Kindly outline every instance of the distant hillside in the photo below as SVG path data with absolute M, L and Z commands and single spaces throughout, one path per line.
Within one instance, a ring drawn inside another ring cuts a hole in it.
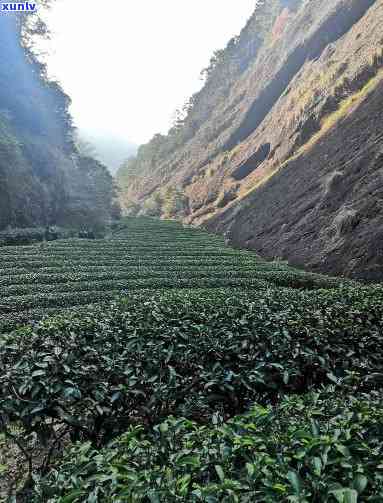
M 30 41 L 29 33 L 24 24 L 26 17 L 21 14 L 0 15 L 0 230 L 9 227 L 27 227 L 53 224 L 75 226 L 92 226 L 102 224 L 109 219 L 113 205 L 113 180 L 105 167 L 93 159 L 80 156 L 74 144 L 72 121 L 68 111 L 70 101 L 57 83 L 48 81 L 44 65 L 40 64 L 22 41 Z M 40 31 L 44 31 L 40 23 Z
M 126 159 L 135 155 L 137 151 L 137 146 L 131 143 L 122 137 L 116 136 L 107 132 L 103 132 L 84 130 L 80 130 L 78 135 L 94 147 L 96 156 L 110 171 L 114 175 Z
M 186 116 L 175 124 L 167 136 L 157 135 L 146 145 L 139 148 L 137 157 L 120 170 L 118 177 L 125 211 L 176 218 L 228 235 L 232 243 L 253 249 L 266 257 L 279 257 L 310 269 L 372 279 L 383 278 L 383 256 L 380 251 L 383 234 L 383 182 L 381 166 L 383 142 L 381 104 L 383 97 L 383 55 L 382 42 L 383 0 L 270 0 L 259 2 L 253 14 L 239 36 L 231 40 L 225 49 L 214 54 L 210 65 L 204 72 L 206 81 L 202 90 L 192 97 L 185 107 Z

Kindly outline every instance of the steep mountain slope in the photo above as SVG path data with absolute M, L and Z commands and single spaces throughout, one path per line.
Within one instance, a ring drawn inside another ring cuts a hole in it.
M 8 13 L 0 15 L 0 40 L 1 44 L 0 59 L 0 230 L 9 227 L 23 227 L 54 224 L 68 225 L 88 223 L 92 225 L 109 217 L 113 195 L 113 181 L 105 167 L 98 163 L 80 156 L 73 143 L 73 130 L 68 108 L 70 101 L 58 84 L 47 79 L 44 65 L 40 64 L 22 42 L 25 32 L 25 15 Z
M 227 235 L 232 243 L 252 248 L 266 257 L 281 257 L 295 264 L 322 271 L 375 279 L 383 278 L 383 255 L 379 247 L 383 233 L 383 214 L 381 109 L 383 92 L 383 55 L 382 44 L 383 0 L 339 0 L 293 1 L 271 0 L 259 3 L 254 14 L 241 34 L 212 60 L 205 86 L 190 102 L 186 118 L 174 127 L 167 137 L 157 137 L 139 150 L 138 157 L 120 176 L 125 206 L 138 212 L 173 216 Z

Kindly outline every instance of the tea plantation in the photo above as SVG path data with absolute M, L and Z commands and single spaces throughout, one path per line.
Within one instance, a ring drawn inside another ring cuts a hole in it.
M 211 235 L 200 230 L 186 229 L 176 222 L 159 222 L 149 219 L 128 219 L 109 239 L 99 240 L 70 239 L 43 243 L 31 246 L 0 246 L 0 330 L 6 330 L 20 323 L 38 318 L 45 314 L 76 306 L 92 304 L 113 299 L 117 294 L 146 289 L 203 288 L 265 288 L 272 285 L 311 288 L 332 286 L 339 281 L 291 270 L 285 266 L 262 261 L 253 253 L 231 249 L 224 246 L 223 238 Z
M 21 501 L 62 503 L 71 502 L 311 502 L 383 502 L 383 286 L 369 286 L 297 271 L 281 263 L 265 262 L 251 252 L 226 248 L 221 238 L 174 223 L 143 219 L 128 219 L 107 240 L 66 240 L 32 246 L 1 248 L 1 306 L 2 334 L 0 338 L 0 448 L 0 483 Z M 9 452 L 18 460 L 17 467 L 9 459 Z

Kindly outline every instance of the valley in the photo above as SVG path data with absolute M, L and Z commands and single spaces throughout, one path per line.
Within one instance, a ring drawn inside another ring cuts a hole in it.
M 134 2 L 122 2 L 110 11 L 129 13 L 130 25 L 124 26 L 94 7 L 93 16 L 76 9 L 76 31 L 66 10 L 54 16 L 55 0 L 41 0 L 37 14 L 15 12 L 0 16 L 0 362 L 0 503 L 383 503 L 383 32 L 383 0 L 258 0 L 242 31 L 213 53 L 201 73 L 202 87 L 177 110 L 167 135 L 159 133 L 138 148 L 129 141 L 160 123 L 173 93 L 170 89 L 190 54 L 179 53 L 185 17 L 175 24 L 161 12 L 176 12 L 173 1 L 161 0 L 155 24 L 161 23 L 161 36 L 174 37 L 158 57 L 154 29 Z M 70 39 L 61 44 L 66 77 L 76 91 L 76 107 L 50 72 L 41 49 L 50 41 L 49 18 L 59 27 L 70 21 Z M 199 20 L 192 48 L 202 41 L 202 24 L 209 11 L 202 3 L 187 12 Z M 219 2 L 207 26 L 209 39 L 225 25 Z M 76 128 L 72 111 L 82 120 L 88 115 L 88 128 Z M 132 111 L 123 102 L 135 90 Z M 116 42 L 121 40 L 125 54 L 120 62 Z M 86 75 L 94 93 L 83 92 Z M 143 82 L 144 68 L 155 77 Z M 134 48 L 125 40 L 133 32 Z M 142 19 L 135 33 L 135 19 Z

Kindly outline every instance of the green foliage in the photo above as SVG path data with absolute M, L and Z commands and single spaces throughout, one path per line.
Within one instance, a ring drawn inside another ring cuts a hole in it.
M 162 213 L 162 210 L 163 200 L 161 196 L 158 192 L 155 192 L 155 193 L 145 200 L 145 201 L 139 211 L 141 212 L 142 211 L 146 216 L 151 217 L 160 217 Z M 133 208 L 133 215 L 134 213 L 134 206 Z
M 146 501 L 150 494 L 153 501 L 274 501 L 277 494 L 281 501 L 353 502 L 360 491 L 368 502 L 381 497 L 381 391 L 383 380 L 383 288 L 296 271 L 283 263 L 267 263 L 249 251 L 226 248 L 222 238 L 197 229 L 188 229 L 176 222 L 133 217 L 115 224 L 109 240 L 70 239 L 30 246 L 2 248 L 0 287 L 3 333 L 0 338 L 0 432 L 20 450 L 36 483 L 35 501 L 123 501 Z M 14 321 L 35 319 L 47 313 L 55 316 L 8 333 Z M 55 457 L 67 444 L 80 441 L 62 462 Z M 122 293 L 118 299 L 104 303 Z
M 13 229 L 6 231 L 0 231 L 0 247 L 3 246 L 26 245 L 44 241 L 54 241 L 66 237 L 70 237 L 73 232 L 56 227 L 43 228 L 36 228 Z
M 162 211 L 165 218 L 173 218 L 183 216 L 187 213 L 188 201 L 186 197 L 180 189 L 173 187 L 168 187 L 164 193 L 163 202 L 163 206 Z
M 103 225 L 109 220 L 112 210 L 112 203 L 115 198 L 112 180 L 103 174 L 99 164 L 94 160 L 91 169 L 80 169 L 86 161 L 78 153 L 73 140 L 74 131 L 69 111 L 70 101 L 58 84 L 48 79 L 45 65 L 39 62 L 32 50 L 34 35 L 46 36 L 46 27 L 38 16 L 0 16 L 0 41 L 2 49 L 0 56 L 0 231 L 8 226 L 26 228 L 34 226 L 59 225 L 72 225 L 72 221 L 78 219 L 81 226 L 86 219 L 95 221 L 94 225 Z M 34 20 L 30 25 L 27 19 Z
M 112 177 L 107 168 L 100 162 L 90 157 L 78 157 L 76 164 L 78 175 L 71 185 L 71 197 L 62 219 L 71 227 L 81 229 L 88 229 L 100 237 L 105 234 L 106 226 L 111 216 L 113 207 L 115 203 L 115 191 Z
M 176 222 L 155 221 L 147 218 L 131 219 L 122 220 L 109 239 L 102 240 L 74 239 L 62 239 L 56 242 L 42 243 L 36 246 L 10 247 L 2 248 L 2 262 L 0 268 L 0 330 L 7 330 L 15 324 L 39 317 L 44 313 L 44 309 L 58 309 L 108 300 L 125 291 L 148 289 L 200 288 L 241 288 L 250 289 L 277 286 L 288 286 L 301 289 L 331 288 L 340 285 L 340 280 L 302 272 L 277 263 L 264 262 L 251 252 L 236 250 L 225 247 L 223 238 L 195 229 L 185 229 Z M 97 228 L 91 228 L 91 220 L 77 214 L 75 221 L 83 221 L 85 226 L 77 229 L 77 235 L 98 237 Z M 44 230 L 10 231 L 10 235 L 22 237 L 29 232 L 32 238 Z
M 342 503 L 362 501 L 377 502 L 383 499 L 382 437 L 383 433 L 383 401 L 381 393 L 347 398 L 334 396 L 334 389 L 329 388 L 320 392 L 298 397 L 285 398 L 277 407 L 253 406 L 248 413 L 221 424 L 217 416 L 212 424 L 202 426 L 183 418 L 170 418 L 146 433 L 141 426 L 132 427 L 123 436 L 101 451 L 96 450 L 88 443 L 71 448 L 60 465 L 38 483 L 33 501 L 39 502 L 47 498 L 53 502 L 66 501 L 83 502 L 88 501 L 175 502 L 179 501 L 216 503 L 221 502 L 317 502 Z
M 272 404 L 288 394 L 303 393 L 333 383 L 339 388 L 351 386 L 352 393 L 372 392 L 381 388 L 383 372 L 381 347 L 383 291 L 379 288 L 348 288 L 313 292 L 267 289 L 251 292 L 240 292 L 199 290 L 155 295 L 138 295 L 106 307 L 88 309 L 87 315 L 58 318 L 1 337 L 0 356 L 3 373 L 0 379 L 0 413 L 3 423 L 3 431 L 8 434 L 7 423 L 18 424 L 17 440 L 26 453 L 36 437 L 44 444 L 56 445 L 56 430 L 62 431 L 73 440 L 89 441 L 98 448 L 133 424 L 154 425 L 170 415 L 206 422 L 218 414 L 226 419 L 245 410 L 253 403 Z

